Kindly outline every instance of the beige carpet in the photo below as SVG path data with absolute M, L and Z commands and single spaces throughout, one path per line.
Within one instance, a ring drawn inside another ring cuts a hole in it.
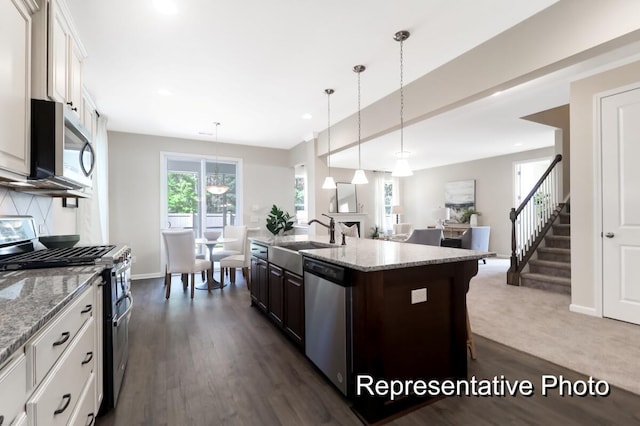
M 472 279 L 467 299 L 472 331 L 477 334 L 595 378 L 605 380 L 612 384 L 640 395 L 640 326 L 609 319 L 597 318 L 568 311 L 571 297 L 535 289 L 506 285 L 506 272 L 510 262 L 505 259 L 488 259 L 486 265 L 479 263 L 479 274 Z

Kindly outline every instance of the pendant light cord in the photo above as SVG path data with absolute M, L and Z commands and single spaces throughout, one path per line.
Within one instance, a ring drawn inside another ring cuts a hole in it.
M 403 41 L 401 38 L 400 43 L 400 125 L 401 125 L 400 129 L 401 151 L 401 156 L 405 155 L 404 154 L 403 141 L 403 127 L 404 129 L 403 120 L 404 105 L 403 82 Z
M 361 108 L 361 98 L 360 81 L 360 77 L 361 71 L 357 71 L 358 88 L 357 92 L 358 114 L 358 145 L 359 167 L 360 171 L 362 169 L 361 164 Z
M 330 163 L 331 147 L 330 142 L 331 138 L 330 133 L 330 110 L 331 112 L 330 105 L 330 97 L 331 93 L 327 93 L 327 117 L 328 123 L 327 127 L 328 143 L 328 154 L 327 161 L 329 172 L 329 176 L 331 176 L 331 167 Z

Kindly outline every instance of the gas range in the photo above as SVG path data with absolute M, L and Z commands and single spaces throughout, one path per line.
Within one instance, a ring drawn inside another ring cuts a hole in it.
M 65 248 L 37 249 L 40 245 L 35 230 L 35 226 L 33 218 L 29 216 L 0 216 L 0 271 L 11 271 L 15 270 L 73 266 L 98 265 L 108 269 L 120 263 L 130 263 L 131 257 L 131 250 L 125 245 L 110 245 L 80 246 Z
M 112 268 L 114 264 L 118 263 L 130 258 L 131 249 L 125 245 L 99 245 L 97 246 L 82 246 L 67 248 L 58 248 L 38 250 L 28 252 L 9 256 L 0 260 L 0 271 L 72 266 L 96 265 L 100 265 L 106 268 Z

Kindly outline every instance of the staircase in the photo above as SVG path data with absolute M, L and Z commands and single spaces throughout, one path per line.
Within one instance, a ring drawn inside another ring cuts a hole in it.
M 521 272 L 520 285 L 529 287 L 542 289 L 565 294 L 571 294 L 571 266 L 570 233 L 570 219 L 569 206 L 567 203 L 566 212 L 561 212 L 556 220 L 553 224 L 551 230 L 544 238 L 544 246 L 540 245 L 535 252 L 537 258 L 529 260 L 529 272 Z

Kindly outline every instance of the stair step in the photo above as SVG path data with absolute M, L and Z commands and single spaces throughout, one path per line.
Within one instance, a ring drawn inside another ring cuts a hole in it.
M 522 273 L 520 282 L 521 286 L 551 291 L 564 294 L 571 294 L 571 278 L 558 277 L 534 273 Z
M 566 213 L 562 212 L 559 214 L 560 224 L 569 224 L 571 223 L 570 218 L 571 217 L 570 213 Z
M 537 252 L 538 260 L 545 260 L 570 263 L 571 261 L 571 250 L 565 248 L 543 247 L 538 247 Z
M 553 235 L 566 236 L 570 236 L 571 225 L 562 223 L 560 224 L 554 224 L 552 225 L 553 231 Z
M 571 239 L 569 236 L 547 235 L 545 238 L 545 243 L 546 247 L 564 248 L 569 249 L 571 248 Z
M 536 259 L 529 262 L 529 269 L 530 273 L 554 276 L 554 277 L 558 277 L 571 278 L 571 263 Z

